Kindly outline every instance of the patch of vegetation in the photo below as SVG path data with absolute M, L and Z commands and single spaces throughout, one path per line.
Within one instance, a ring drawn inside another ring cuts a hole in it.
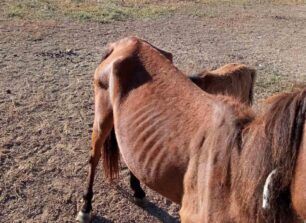
M 89 20 L 92 21 L 96 21 L 104 23 L 114 21 L 120 21 L 125 20 L 129 18 L 129 14 L 128 14 L 126 9 L 117 6 L 112 4 L 102 5 L 84 5 L 86 4 L 80 5 L 79 4 L 74 7 L 71 7 L 67 9 L 64 13 L 65 16 L 69 18 L 73 18 L 77 19 L 81 21 L 85 21 Z
M 266 3 L 271 4 L 269 3 L 276 4 L 305 4 L 306 2 L 306 0 L 219 0 L 217 1 L 213 0 L 198 0 L 197 2 L 208 4 L 226 4 L 224 3 L 231 4 L 264 4 Z
M 22 18 L 24 16 L 24 12 L 25 13 L 23 8 L 21 4 L 17 4 L 17 5 L 10 6 L 8 12 L 8 17 L 17 17 Z
M 276 71 L 272 71 L 270 72 L 266 72 L 263 74 L 257 75 L 257 78 L 255 87 L 259 89 L 258 92 L 266 92 L 270 94 L 280 92 L 286 90 L 290 87 L 284 80 L 284 76 L 279 73 L 275 72 Z
M 170 15 L 174 13 L 178 7 L 173 5 L 169 5 L 165 6 L 161 5 L 149 5 L 146 7 L 136 8 L 133 9 L 132 14 L 134 18 L 154 18 L 156 17 Z
M 115 21 L 121 21 L 131 19 L 148 19 L 157 18 L 161 16 L 168 16 L 178 12 L 199 17 L 208 17 L 210 18 L 219 16 L 221 12 L 218 11 L 218 6 L 222 4 L 231 5 L 252 4 L 256 3 L 297 4 L 301 4 L 306 3 L 306 0 L 222 0 L 217 1 L 213 0 L 199 0 L 195 1 L 181 0 L 174 0 L 170 1 L 162 0 L 81 0 L 3 0 L 1 4 L 1 9 L 0 17 L 32 20 L 39 19 L 53 19 L 58 20 L 63 19 L 73 19 L 81 21 L 93 21 L 105 23 Z M 205 5 L 209 5 L 209 7 L 205 7 Z
M 202 7 L 197 6 L 199 5 L 193 5 L 195 6 L 190 6 L 190 7 L 186 9 L 187 13 L 190 15 L 201 18 L 214 18 L 218 16 L 219 12 L 217 12 L 215 7 L 209 7 L 209 10 L 206 9 Z
M 46 18 L 50 18 L 53 16 L 57 9 L 56 5 L 52 4 L 52 2 L 47 0 L 31 0 L 26 1 L 13 1 L 9 3 L 6 3 L 6 10 L 4 10 L 6 13 L 7 17 L 14 18 L 12 17 L 23 18 L 33 18 L 37 19 L 42 17 Z
M 30 19 L 28 20 L 39 19 L 62 19 L 60 18 L 76 19 L 82 21 L 95 21 L 105 23 L 113 21 L 121 21 L 129 19 L 138 19 L 155 18 L 161 16 L 169 15 L 177 9 L 180 5 L 167 3 L 151 3 L 148 1 L 134 1 L 104 0 L 100 1 L 98 0 L 94 1 L 82 0 L 68 0 L 64 1 L 56 0 L 13 0 L 4 2 L 4 10 L 5 17 L 9 18 Z
M 280 4 L 305 4 L 306 2 L 306 0 L 258 0 L 254 2 L 261 3 L 265 3 Z

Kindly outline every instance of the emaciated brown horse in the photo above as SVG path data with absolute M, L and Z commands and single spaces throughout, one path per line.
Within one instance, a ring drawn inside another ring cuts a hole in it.
M 230 96 L 234 97 L 241 102 L 246 104 L 251 105 L 253 101 L 253 91 L 256 74 L 255 70 L 243 64 L 235 63 L 230 63 L 232 64 L 227 64 L 215 70 L 210 71 L 206 69 L 199 73 L 192 75 L 186 75 L 190 80 L 203 90 L 209 93 L 217 95 L 218 94 Z M 134 193 L 134 197 L 141 200 L 145 197 L 145 193 L 142 188 L 138 179 L 130 171 L 130 185 Z M 118 146 L 115 139 L 115 134 L 113 130 L 110 137 L 112 137 L 112 144 L 108 145 L 114 147 Z M 173 57 L 171 53 L 165 51 L 161 51 L 171 62 Z
M 286 199 L 283 211 L 278 211 L 279 207 L 273 199 L 270 203 L 273 211 L 267 212 L 267 216 L 261 217 L 258 205 L 259 199 L 257 195 L 261 193 L 267 176 L 273 168 L 277 169 L 277 175 L 280 183 L 271 197 L 278 199 L 287 197 L 286 190 L 291 183 L 283 180 L 291 178 L 295 156 L 284 157 L 291 151 L 296 151 L 297 143 L 293 145 L 281 144 L 280 152 L 272 145 L 279 140 L 278 134 L 286 137 L 286 129 L 301 129 L 288 121 L 305 119 L 305 112 L 300 110 L 300 106 L 296 110 L 298 115 L 288 119 L 284 128 L 279 128 L 277 120 L 281 112 L 277 112 L 272 121 L 267 121 L 268 125 L 259 123 L 267 118 L 257 119 L 249 125 L 254 116 L 249 108 L 228 97 L 210 95 L 202 91 L 166 59 L 163 53 L 149 44 L 135 37 L 130 37 L 114 43 L 95 72 L 95 117 L 93 131 L 89 178 L 87 191 L 84 197 L 85 202 L 78 219 L 83 222 L 88 222 L 93 193 L 92 189 L 96 167 L 101 156 L 101 148 L 103 148 L 103 162 L 105 175 L 111 179 L 115 178 L 118 174 L 119 151 L 107 146 L 110 132 L 114 128 L 122 157 L 129 168 L 141 181 L 164 196 L 177 203 L 182 204 L 181 215 L 182 222 L 272 222 L 281 222 L 284 218 L 294 222 L 289 204 Z M 260 183 L 248 185 L 247 176 L 253 178 Z M 265 129 L 273 129 L 271 136 L 262 135 Z M 283 165 L 283 161 L 291 160 L 287 166 L 284 173 Z M 299 142 L 300 136 L 292 133 L 291 137 Z M 298 101 L 299 105 L 305 101 L 303 94 Z M 248 186 L 255 196 L 251 199 Z M 257 153 L 256 143 L 262 145 Z M 258 172 L 249 161 L 259 167 Z M 268 128 L 251 127 L 254 126 L 270 126 Z M 275 156 L 266 157 L 270 153 Z

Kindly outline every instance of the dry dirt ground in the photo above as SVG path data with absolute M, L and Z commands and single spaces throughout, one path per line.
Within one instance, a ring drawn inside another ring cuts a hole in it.
M 253 5 L 249 6 L 235 5 L 237 6 L 213 8 L 219 15 L 203 17 L 179 14 L 149 20 L 117 22 L 105 24 L 91 22 L 55 21 L 28 21 L 4 19 L 0 21 L 0 176 L 0 222 L 74 222 L 85 186 L 93 111 L 92 75 L 95 68 L 100 60 L 104 47 L 107 43 L 129 35 L 137 35 L 157 46 L 173 53 L 175 64 L 185 72 L 195 72 L 204 67 L 214 67 L 231 62 L 243 62 L 257 69 L 258 75 L 255 91 L 257 100 L 276 92 L 290 89 L 296 83 L 304 84 L 306 79 L 306 5 Z M 179 207 L 146 188 L 148 201 L 141 207 L 132 202 L 131 191 L 128 186 L 128 169 L 123 165 L 118 183 L 111 185 L 104 181 L 101 171 L 97 174 L 94 188 L 95 194 L 93 205 L 94 222 L 177 222 Z

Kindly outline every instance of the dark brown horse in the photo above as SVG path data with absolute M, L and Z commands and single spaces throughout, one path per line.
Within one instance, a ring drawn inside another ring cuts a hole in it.
M 288 146 L 283 143 L 280 151 L 285 151 L 277 153 L 272 142 L 278 140 L 278 130 L 286 135 L 286 128 L 301 129 L 295 125 L 284 125 L 285 130 L 277 126 L 278 115 L 282 112 L 276 112 L 276 116 L 265 124 L 259 124 L 267 118 L 257 119 L 249 125 L 253 118 L 253 114 L 249 108 L 229 97 L 215 96 L 206 93 L 191 82 L 166 58 L 162 51 L 135 37 L 130 37 L 110 45 L 110 49 L 95 72 L 95 117 L 93 131 L 89 178 L 82 210 L 79 214 L 78 219 L 83 222 L 89 221 L 89 214 L 92 208 L 93 184 L 96 167 L 103 152 L 103 162 L 105 175 L 111 179 L 115 178 L 118 174 L 119 151 L 112 147 L 108 147 L 110 132 L 114 128 L 122 157 L 129 168 L 141 181 L 164 196 L 177 203 L 182 204 L 181 215 L 182 222 L 271 222 L 270 219 L 280 222 L 280 217 L 295 222 L 288 200 L 284 200 L 284 208 L 278 211 L 279 207 L 274 200 L 286 198 L 288 183 L 282 180 L 291 178 L 292 172 L 289 168 L 295 160 L 295 156 L 285 157 L 287 151 L 296 150 L 297 145 Z M 281 187 L 274 187 L 276 192 L 269 196 L 272 211 L 266 212 L 267 216 L 261 217 L 258 203 L 262 199 L 257 195 L 262 193 L 265 181 L 269 174 L 274 168 L 277 170 L 272 182 L 280 182 Z M 299 106 L 294 120 L 305 120 L 305 115 Z M 267 126 L 273 130 L 270 138 L 262 133 Z M 282 163 L 287 159 L 292 161 L 284 173 Z M 247 176 L 256 179 L 259 183 L 248 185 Z M 299 105 L 304 103 L 304 94 L 297 99 Z M 299 134 L 292 134 L 296 142 L 300 141 Z M 270 152 L 276 155 L 271 158 L 263 156 Z M 263 145 L 256 154 L 257 143 Z M 252 200 L 247 186 L 255 196 Z M 252 125 L 266 127 L 261 129 Z M 260 167 L 258 171 L 252 165 Z M 271 142 L 267 146 L 264 142 Z

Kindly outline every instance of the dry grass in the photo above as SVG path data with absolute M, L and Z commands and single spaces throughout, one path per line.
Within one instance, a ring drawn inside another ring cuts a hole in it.
M 264 75 L 258 75 L 256 82 L 255 90 L 257 90 L 257 92 L 263 92 L 267 95 L 271 95 L 277 93 L 290 89 L 292 87 L 291 84 L 286 82 L 284 77 L 281 74 L 274 71 L 266 71 Z
M 25 19 L 30 20 L 53 19 L 57 20 L 64 19 L 84 21 L 94 21 L 104 23 L 115 21 L 120 21 L 138 19 L 153 19 L 162 16 L 169 16 L 175 13 L 182 13 L 200 17 L 217 17 L 219 12 L 202 10 L 204 8 L 198 6 L 208 4 L 211 6 L 223 4 L 227 4 L 231 5 L 235 4 L 242 5 L 240 4 L 247 5 L 256 3 L 275 4 L 305 4 L 306 0 L 257 0 L 253 1 L 249 0 L 221 0 L 217 1 L 213 0 L 200 0 L 196 1 L 182 0 L 155 0 L 151 1 L 147 0 L 62 0 L 5 0 L 0 5 L 2 9 L 0 9 L 0 18 L 9 19 Z
M 157 4 L 153 4 L 145 2 L 138 3 L 135 1 L 96 1 L 74 0 L 58 1 L 60 0 L 13 0 L 11 1 L 6 1 L 4 4 L 3 16 L 7 18 L 15 18 L 35 20 L 44 19 L 74 19 L 82 21 L 95 21 L 105 23 L 113 21 L 120 21 L 137 18 L 139 19 L 152 18 L 164 15 L 168 15 L 178 8 L 175 4 L 167 3 Z
M 85 181 L 88 169 L 87 164 L 94 110 L 93 103 L 92 75 L 101 58 L 104 46 L 108 43 L 128 35 L 137 35 L 147 40 L 158 47 L 173 53 L 175 63 L 179 69 L 189 73 L 197 72 L 204 67 L 210 68 L 233 62 L 242 62 L 258 70 L 255 93 L 256 102 L 276 92 L 290 90 L 292 81 L 301 83 L 299 88 L 306 84 L 306 43 L 304 35 L 305 25 L 305 6 L 269 5 L 255 4 L 236 0 L 222 1 L 223 5 L 212 5 L 217 3 L 205 1 L 200 2 L 139 0 L 87 2 L 83 1 L 29 0 L 0 0 L 0 8 L 0 95 L 0 222 L 74 222 L 85 187 Z M 177 218 L 179 207 L 166 200 L 151 190 L 145 189 L 148 196 L 148 204 L 141 208 L 131 202 L 132 192 L 129 187 L 128 169 L 123 165 L 118 186 L 107 184 L 99 168 L 95 185 L 95 196 L 93 206 L 95 217 L 94 222 L 175 222 L 169 220 Z M 120 22 L 107 24 L 86 21 L 112 21 L 131 19 L 136 21 Z M 198 17 L 186 16 L 193 9 L 188 7 L 198 8 Z M 175 16 L 148 21 L 148 18 L 173 15 L 175 12 Z M 108 11 L 103 16 L 101 10 Z M 40 21 L 24 21 L 28 19 Z

